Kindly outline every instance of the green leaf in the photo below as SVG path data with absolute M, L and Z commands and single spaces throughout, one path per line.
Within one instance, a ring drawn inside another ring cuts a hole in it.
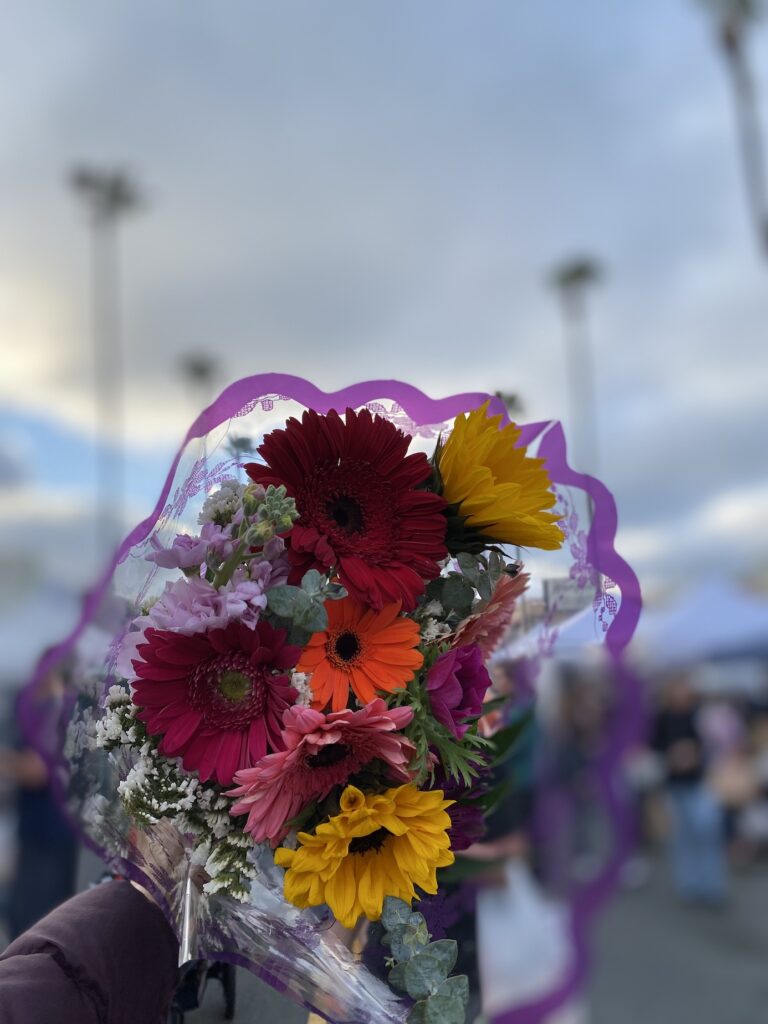
M 459 975 L 449 978 L 441 985 L 435 996 L 460 1000 L 463 1006 L 467 1005 L 469 998 L 469 988 L 468 977 L 465 975 Z
M 411 914 L 411 907 L 407 902 L 392 896 L 384 897 L 382 914 L 380 920 L 387 932 L 398 925 L 406 924 Z
M 451 575 L 446 578 L 442 591 L 441 602 L 446 609 L 452 609 L 462 614 L 467 613 L 471 608 L 474 598 L 474 589 L 470 583 L 462 577 L 457 575 Z
M 476 586 L 482 574 L 478 566 L 478 561 L 477 556 L 466 552 L 461 552 L 455 557 L 462 573 L 469 581 Z
M 388 979 L 390 986 L 401 992 L 407 992 L 405 977 L 405 972 L 410 963 L 397 963 L 389 972 Z
M 447 977 L 453 969 L 456 963 L 458 955 L 458 945 L 456 941 L 452 939 L 441 939 L 430 943 L 426 948 L 425 953 L 437 960 Z
M 427 945 L 430 937 L 424 918 L 421 914 L 411 914 L 407 922 L 396 926 L 388 932 L 388 937 L 393 956 L 399 961 L 408 961 L 422 947 Z
M 434 600 L 439 601 L 442 605 L 442 595 L 443 587 L 446 581 L 446 577 L 438 577 L 427 584 L 425 595 L 425 603 Z
M 294 607 L 293 618 L 294 624 L 313 633 L 322 631 L 327 628 L 328 620 L 327 613 L 321 598 L 319 601 L 303 591 L 299 591 L 299 595 L 296 599 Z
M 424 1024 L 464 1024 L 469 995 L 468 979 L 466 975 L 460 975 L 445 980 L 436 993 L 427 999 L 424 1014 Z
M 487 762 L 486 750 L 490 747 L 489 741 L 470 730 L 466 733 L 461 742 L 457 742 L 455 738 L 439 723 L 433 721 L 427 723 L 430 745 L 436 748 L 446 774 L 469 785 L 474 777 L 478 774 L 479 768 Z
M 479 579 L 477 583 L 477 589 L 480 596 L 484 601 L 490 601 L 493 593 L 493 583 L 489 574 L 485 572 Z
M 427 1000 L 422 1000 L 414 1004 L 409 1013 L 407 1019 L 407 1024 L 425 1024 L 426 1020 L 426 1012 Z
M 274 587 L 267 591 L 267 603 L 270 610 L 276 615 L 282 618 L 292 619 L 294 614 L 294 609 L 297 597 L 301 592 L 298 587 L 287 585 Z
M 404 973 L 406 988 L 409 996 L 414 999 L 419 999 L 434 993 L 446 979 L 456 962 L 458 951 L 456 941 L 444 939 L 429 944 L 415 955 L 407 964 Z
M 492 581 L 496 583 L 506 571 L 507 567 L 505 560 L 497 550 L 493 550 L 489 556 L 488 571 Z
M 311 569 L 306 572 L 301 581 L 301 589 L 310 595 L 321 594 L 323 586 L 324 579 L 320 572 L 314 569 Z
M 303 647 L 307 645 L 314 631 L 305 629 L 289 624 L 288 627 L 288 634 L 287 639 L 289 644 L 296 646 Z

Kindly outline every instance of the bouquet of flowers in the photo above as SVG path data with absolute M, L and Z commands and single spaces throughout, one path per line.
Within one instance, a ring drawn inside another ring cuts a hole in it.
M 197 432 L 211 446 L 195 459 L 170 503 L 170 480 L 156 514 L 129 537 L 71 641 L 81 650 L 81 685 L 74 705 L 68 704 L 65 753 L 57 768 L 70 807 L 111 862 L 151 887 L 182 934 L 182 957 L 227 954 L 247 963 L 312 1008 L 337 1021 L 370 1020 L 463 1021 L 467 979 L 450 977 L 457 953 L 452 940 L 431 942 L 418 901 L 440 889 L 440 871 L 482 835 L 495 742 L 480 725 L 490 684 L 486 661 L 505 635 L 528 578 L 519 559 L 520 547 L 556 550 L 565 539 L 544 459 L 530 457 L 517 427 L 480 395 L 446 400 L 459 414 L 407 417 L 399 404 L 314 402 L 289 378 L 299 409 L 264 428 L 264 416 L 288 396 L 249 386 L 261 396 L 241 406 L 242 389 L 219 399 L 230 407 L 202 415 Z M 332 919 L 351 930 L 362 921 L 382 921 L 392 988 L 408 996 L 413 1005 L 388 991 L 325 930 Z M 255 435 L 232 436 L 229 417 L 263 414 Z

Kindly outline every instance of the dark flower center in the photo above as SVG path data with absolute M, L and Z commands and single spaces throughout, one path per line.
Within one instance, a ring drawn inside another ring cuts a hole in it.
M 353 660 L 361 652 L 361 645 L 358 637 L 354 632 L 347 631 L 338 635 L 334 644 L 334 652 L 340 660 L 348 662 Z
M 338 495 L 329 499 L 326 506 L 327 515 L 333 520 L 340 529 L 349 534 L 360 533 L 364 528 L 364 519 L 362 510 L 355 498 L 348 495 Z
M 318 753 L 310 756 L 306 759 L 306 765 L 310 767 L 324 767 L 334 765 L 346 758 L 349 752 L 349 748 L 343 744 L 339 743 L 328 744 L 321 748 Z
M 219 688 L 222 694 L 228 699 L 234 702 L 239 702 L 246 698 L 251 691 L 252 687 L 252 682 L 250 678 L 242 672 L 233 670 L 226 670 L 219 676 Z
M 236 651 L 212 658 L 197 665 L 189 678 L 188 697 L 190 705 L 202 714 L 204 725 L 217 729 L 245 729 L 253 719 L 265 716 L 269 682 L 264 670 L 251 664 L 247 654 Z
M 356 837 L 351 840 L 349 846 L 349 852 L 355 854 L 365 853 L 370 851 L 379 852 L 386 840 L 391 834 L 386 828 L 382 827 L 365 836 Z
M 374 467 L 366 461 L 342 459 L 336 463 L 324 462 L 305 478 L 296 496 L 301 525 L 314 527 L 323 537 L 327 538 L 337 556 L 354 555 L 376 561 L 391 557 L 392 547 L 397 535 L 392 485 L 379 476 Z

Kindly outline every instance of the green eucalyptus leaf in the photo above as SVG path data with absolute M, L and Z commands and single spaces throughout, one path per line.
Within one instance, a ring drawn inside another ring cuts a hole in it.
M 432 942 L 425 948 L 424 953 L 437 961 L 447 977 L 453 969 L 456 963 L 458 955 L 458 945 L 456 941 L 452 939 L 441 939 Z
M 270 610 L 276 615 L 282 618 L 291 619 L 294 617 L 294 609 L 298 594 L 302 593 L 298 587 L 287 585 L 274 587 L 267 591 L 267 603 Z
M 464 1007 L 467 1005 L 469 998 L 469 988 L 468 977 L 465 975 L 458 975 L 449 978 L 442 984 L 436 993 L 437 997 L 459 1000 Z
M 307 645 L 314 631 L 301 628 L 291 624 L 288 629 L 288 635 L 287 639 L 289 644 L 296 646 L 303 647 Z
M 407 1024 L 426 1024 L 426 1014 L 427 1000 L 422 1000 L 415 1003 L 408 1015 L 407 1020 Z
M 305 592 L 301 591 L 295 603 L 293 619 L 295 625 L 313 632 L 318 632 L 327 628 L 327 613 L 321 600 L 316 600 Z
M 457 976 L 446 981 L 439 991 L 425 1000 L 424 1017 L 424 1024 L 464 1024 L 466 1016 L 466 1008 L 469 994 L 467 976 Z
M 406 935 L 407 925 L 403 924 L 395 926 L 387 932 L 386 940 L 391 949 L 393 957 L 398 961 L 405 962 L 409 960 L 415 951 L 415 947 L 406 941 Z
M 445 577 L 438 577 L 427 584 L 425 595 L 425 601 L 427 602 L 434 600 L 438 601 L 442 603 L 442 596 L 443 588 L 447 580 Z
M 488 601 L 491 599 L 493 592 L 494 585 L 489 574 L 485 572 L 479 579 L 477 585 L 478 592 L 483 600 Z
M 399 961 L 408 961 L 420 949 L 428 943 L 430 937 L 422 914 L 411 914 L 407 922 L 396 926 L 389 931 L 390 946 L 394 957 Z
M 488 565 L 489 573 L 493 582 L 497 582 L 505 572 L 507 567 L 504 559 L 498 551 L 494 550 L 490 555 Z
M 388 896 L 384 898 L 381 918 L 381 922 L 386 930 L 388 931 L 398 925 L 407 923 L 411 915 L 411 907 L 407 902 L 392 896 Z
M 446 609 L 452 609 L 462 614 L 467 613 L 471 608 L 475 594 L 473 586 L 463 577 L 455 575 L 450 575 L 445 580 L 442 592 L 441 602 Z
M 467 552 L 461 552 L 455 557 L 458 564 L 463 575 L 476 585 L 481 575 L 481 572 L 478 566 L 478 561 L 476 556 Z
M 318 570 L 311 569 L 306 572 L 301 581 L 301 589 L 307 593 L 313 595 L 322 593 L 324 578 Z
M 397 990 L 405 993 L 407 990 L 405 979 L 405 974 L 406 968 L 410 965 L 407 963 L 398 963 L 389 971 L 388 980 L 390 986 Z
M 435 993 L 448 976 L 456 961 L 458 952 L 456 941 L 444 939 L 430 944 L 417 953 L 407 964 L 404 973 L 406 988 L 409 996 L 414 999 L 420 999 Z

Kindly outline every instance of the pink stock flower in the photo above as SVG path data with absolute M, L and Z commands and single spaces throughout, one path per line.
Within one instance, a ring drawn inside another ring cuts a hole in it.
M 296 664 L 301 648 L 286 644 L 286 630 L 275 630 L 269 623 L 261 620 L 253 630 L 235 621 L 223 629 L 211 629 L 191 635 L 148 628 L 145 642 L 139 645 L 134 671 L 132 699 L 149 734 L 163 736 L 158 749 L 164 756 L 181 758 L 186 771 L 197 771 L 202 782 L 212 779 L 225 786 L 231 783 L 236 771 L 256 764 L 270 750 L 282 749 L 281 723 L 283 714 L 297 695 L 286 672 Z
M 529 584 L 530 576 L 524 572 L 512 577 L 505 575 L 500 578 L 488 603 L 481 611 L 465 619 L 456 631 L 451 646 L 458 647 L 474 644 L 479 647 L 485 659 L 489 658 L 504 639 L 511 623 L 518 600 Z
M 262 759 L 255 767 L 239 771 L 233 779 L 238 786 L 226 795 L 239 798 L 229 812 L 234 816 L 248 813 L 245 831 L 251 834 L 255 842 L 270 840 L 274 845 L 289 832 L 286 824 L 311 801 L 324 799 L 336 785 L 344 785 L 351 776 L 373 761 L 382 761 L 395 781 L 409 782 L 408 765 L 415 751 L 414 744 L 396 732 L 409 724 L 414 713 L 410 707 L 388 709 L 384 700 L 376 698 L 357 712 L 347 709 L 329 714 L 299 706 L 290 707 L 284 714 L 282 739 L 285 749 Z
M 225 562 L 234 552 L 236 543 L 232 536 L 232 525 L 221 526 L 212 522 L 206 522 L 201 528 L 201 540 L 204 541 L 209 552 L 219 562 Z
M 167 584 L 162 594 L 145 615 L 137 617 L 134 621 L 139 630 L 127 633 L 123 640 L 116 668 L 126 679 L 133 676 L 132 662 L 137 656 L 138 646 L 143 643 L 147 629 L 166 630 L 188 635 L 207 629 L 224 627 L 235 618 L 251 628 L 256 626 L 261 611 L 266 608 L 267 600 L 264 592 L 270 580 L 270 569 L 266 562 L 259 567 L 260 578 L 254 580 L 241 573 L 224 587 L 216 588 L 200 577 L 181 578 Z
M 178 534 L 174 539 L 170 548 L 164 548 L 157 537 L 153 535 L 150 541 L 153 549 L 146 555 L 146 559 L 165 569 L 186 569 L 201 565 L 205 561 L 207 546 L 204 538 L 182 534 Z

